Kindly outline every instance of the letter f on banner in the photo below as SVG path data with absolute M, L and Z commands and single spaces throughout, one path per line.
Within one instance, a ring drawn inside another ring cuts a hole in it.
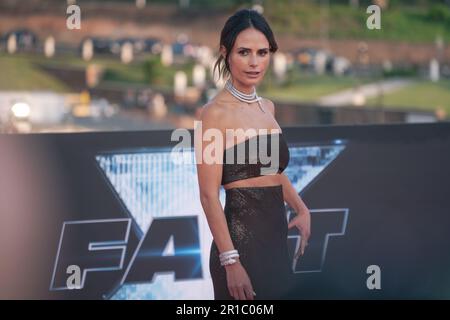
M 77 289 L 81 289 L 85 286 L 86 277 L 88 272 L 110 271 L 121 270 L 123 266 L 127 244 L 129 236 L 131 223 L 131 219 L 108 219 L 104 220 L 89 220 L 65 222 L 63 226 L 51 282 L 50 286 L 50 290 L 67 290 L 74 289 L 67 286 L 68 278 L 72 275 L 67 273 L 68 267 L 73 266 L 79 267 L 82 273 L 81 284 Z

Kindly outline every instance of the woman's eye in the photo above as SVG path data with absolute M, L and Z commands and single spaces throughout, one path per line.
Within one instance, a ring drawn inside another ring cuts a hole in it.
M 249 52 L 246 50 L 242 50 L 244 51 L 239 51 L 239 54 L 245 56 L 246 54 L 247 56 Z M 260 51 L 259 54 L 260 56 L 264 56 L 268 54 L 268 52 L 266 51 Z

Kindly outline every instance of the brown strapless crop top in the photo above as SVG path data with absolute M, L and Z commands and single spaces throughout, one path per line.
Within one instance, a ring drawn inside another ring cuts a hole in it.
M 224 185 L 234 181 L 271 174 L 282 173 L 288 165 L 290 156 L 289 149 L 281 131 L 280 132 L 270 134 L 256 135 L 231 147 L 224 150 L 223 159 L 223 169 L 221 185 Z M 260 156 L 260 145 L 265 142 L 267 143 L 267 149 L 262 151 L 262 156 L 272 157 L 271 140 L 276 134 L 278 136 L 279 154 L 279 163 L 278 167 L 271 168 L 271 162 L 267 163 L 262 163 Z M 251 149 L 258 152 L 249 152 L 249 145 L 255 145 L 257 150 Z M 240 157 L 238 163 L 238 152 L 242 152 L 243 148 L 245 148 L 245 153 L 239 153 Z M 227 160 L 227 155 L 233 150 L 233 154 L 228 156 L 231 159 Z M 245 156 L 244 160 L 241 156 Z

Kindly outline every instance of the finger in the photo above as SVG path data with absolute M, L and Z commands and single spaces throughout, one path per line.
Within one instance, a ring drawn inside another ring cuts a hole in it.
M 298 257 L 302 256 L 303 254 L 304 256 L 304 252 L 308 244 L 308 238 L 304 236 L 301 236 L 301 240 L 300 245 L 298 251 Z
M 244 289 L 244 287 L 243 286 L 239 286 L 237 292 L 238 290 L 239 300 L 246 300 L 246 295 Z
M 300 239 L 300 243 L 296 253 L 295 258 L 297 259 L 301 256 L 302 252 L 302 247 L 304 240 L 302 236 Z
M 246 286 L 245 289 L 246 299 L 249 300 L 254 300 L 254 292 L 253 290 L 250 286 Z
M 309 235 L 307 234 L 303 237 L 304 239 L 304 240 L 302 244 L 302 255 L 303 255 L 305 250 L 308 245 L 309 241 Z
M 305 241 L 303 241 L 301 245 L 301 249 L 300 247 L 301 251 L 301 255 L 305 254 L 304 253 L 304 251 L 306 247 L 307 242 Z
M 291 220 L 288 225 L 288 229 L 293 228 L 291 227 L 295 226 L 295 224 L 294 220 Z
M 231 296 L 236 300 L 239 300 L 239 296 L 237 287 L 235 286 L 230 286 L 229 288 Z
M 233 292 L 234 292 L 235 301 L 236 300 L 241 300 L 239 292 L 239 289 L 238 288 L 234 288 Z
M 237 300 L 238 297 L 235 291 L 232 287 L 228 287 L 229 292 L 231 296 L 232 298 L 233 296 L 233 299 Z

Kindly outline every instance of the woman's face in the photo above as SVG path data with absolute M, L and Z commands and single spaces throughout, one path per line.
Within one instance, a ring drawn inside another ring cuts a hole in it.
M 253 28 L 248 28 L 239 33 L 229 56 L 229 64 L 231 75 L 233 79 L 233 83 L 237 88 L 242 87 L 246 88 L 255 86 L 262 80 L 270 62 L 269 42 L 264 34 L 258 30 Z M 225 54 L 224 48 L 222 48 L 222 53 Z

